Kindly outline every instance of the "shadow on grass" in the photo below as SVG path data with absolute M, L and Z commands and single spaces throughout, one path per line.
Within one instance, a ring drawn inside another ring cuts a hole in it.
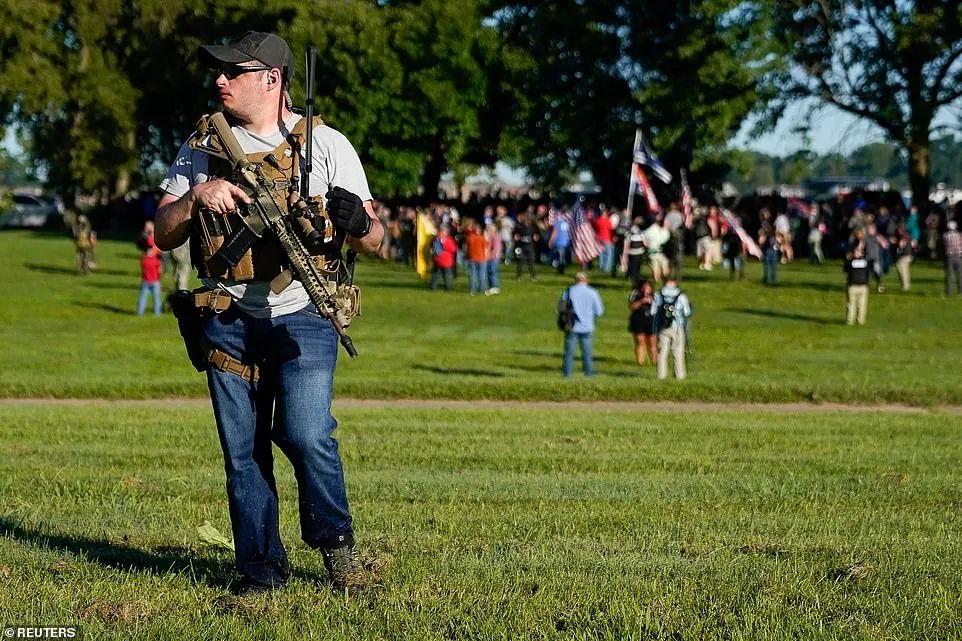
M 417 279 L 410 281 L 400 281 L 384 279 L 366 278 L 359 276 L 357 282 L 360 285 L 366 287 L 374 287 L 392 289 L 415 289 L 427 292 L 431 292 L 430 283 Z
M 110 312 L 115 314 L 129 316 L 136 316 L 136 312 L 132 308 L 120 307 L 106 304 L 87 301 L 73 301 L 74 306 Z
M 33 271 L 50 274 L 64 274 L 73 276 L 77 276 L 77 270 L 73 267 L 68 268 L 51 265 L 45 265 L 29 263 L 25 263 L 24 266 Z
M 183 574 L 195 582 L 201 582 L 216 588 L 226 589 L 232 580 L 234 572 L 232 561 L 201 556 L 188 548 L 172 546 L 151 550 L 80 536 L 57 533 L 49 533 L 26 527 L 10 518 L 0 518 L 0 535 L 39 549 L 58 550 L 97 563 L 105 567 L 121 570 L 132 570 L 155 574 Z
M 513 353 L 522 356 L 532 356 L 550 359 L 550 363 L 536 362 L 530 359 L 520 358 L 504 365 L 512 370 L 535 373 L 560 373 L 562 366 L 563 354 L 562 350 L 554 351 L 520 350 Z M 626 373 L 622 368 L 626 363 L 625 359 L 606 356 L 599 356 L 595 354 L 592 359 L 596 370 L 600 364 L 610 366 L 603 371 L 596 371 L 596 375 L 609 375 L 620 377 Z M 580 371 L 582 364 L 580 353 L 576 348 L 574 363 L 576 370 Z
M 529 357 L 539 357 L 548 358 L 560 361 L 563 357 L 563 334 L 558 331 L 559 341 L 559 349 L 552 349 L 540 350 L 534 349 L 516 350 L 510 353 L 516 356 Z M 593 362 L 612 363 L 623 363 L 627 362 L 625 359 L 608 356 L 599 356 L 596 352 L 593 356 Z M 576 347 L 576 360 L 580 360 L 580 352 Z M 510 363 L 510 367 L 515 367 L 517 363 Z
M 493 372 L 480 369 L 452 368 L 437 366 L 415 365 L 412 367 L 417 370 L 430 372 L 440 374 L 447 374 L 469 376 L 476 376 L 496 378 L 503 378 L 505 374 L 498 372 Z
M 55 274 L 77 276 L 77 270 L 73 267 L 65 267 L 50 265 L 31 263 L 25 263 L 23 266 L 32 271 L 50 274 Z M 130 275 L 132 272 L 121 270 L 98 269 L 91 272 L 95 274 L 122 276 Z
M 102 283 L 90 281 L 82 281 L 82 286 L 86 288 L 100 289 L 121 290 L 131 291 L 135 292 L 138 291 L 138 285 L 131 283 L 121 284 L 123 283 Z
M 780 318 L 790 320 L 795 320 L 815 323 L 823 325 L 845 325 L 844 319 L 828 319 L 816 316 L 768 309 L 730 308 L 725 308 L 723 311 L 773 318 Z
M 805 281 L 783 282 L 776 285 L 777 288 L 782 290 L 795 289 L 806 289 L 824 292 L 835 292 L 843 294 L 847 291 L 847 287 L 844 283 L 844 274 L 840 274 L 840 283 L 829 283 L 814 281 Z

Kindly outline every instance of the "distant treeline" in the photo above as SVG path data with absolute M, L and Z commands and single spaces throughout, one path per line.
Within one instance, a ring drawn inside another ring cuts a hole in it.
M 788 185 L 802 185 L 806 180 L 843 176 L 860 176 L 885 179 L 891 189 L 901 191 L 908 188 L 907 155 L 897 146 L 889 143 L 879 142 L 859 147 L 849 154 L 831 153 L 820 155 L 807 150 L 802 150 L 784 157 L 772 156 L 759 152 L 743 150 L 736 153 L 728 179 L 743 193 L 753 192 L 760 188 L 781 184 Z M 932 140 L 931 152 L 931 180 L 933 187 L 939 183 L 944 183 L 949 187 L 962 188 L 962 142 L 951 135 Z

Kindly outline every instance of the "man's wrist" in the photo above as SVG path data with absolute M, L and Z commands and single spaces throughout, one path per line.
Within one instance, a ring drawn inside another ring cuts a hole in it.
M 369 235 L 373 228 L 373 220 L 365 211 L 364 215 L 365 221 L 365 228 L 361 233 L 357 234 L 351 234 L 356 238 L 360 239 L 365 237 Z

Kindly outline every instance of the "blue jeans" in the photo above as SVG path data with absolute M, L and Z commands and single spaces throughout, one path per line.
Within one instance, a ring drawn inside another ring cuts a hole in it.
M 432 290 L 436 290 L 440 284 L 443 277 L 444 289 L 450 291 L 453 287 L 453 268 L 442 268 L 435 266 L 432 275 L 432 282 L 431 284 Z
M 287 555 L 279 536 L 277 492 L 273 470 L 272 440 L 292 463 L 298 490 L 301 537 L 307 545 L 316 548 L 333 548 L 353 541 L 352 520 L 349 511 L 338 445 L 332 434 L 337 424 L 330 412 L 339 337 L 329 322 L 311 313 L 316 309 L 310 305 L 301 311 L 269 319 L 254 319 L 233 308 L 205 321 L 204 337 L 208 344 L 247 364 L 258 363 L 261 376 L 256 384 L 240 376 L 208 366 L 207 378 L 225 464 L 227 492 L 238 572 L 261 584 L 275 585 L 285 582 L 289 573 Z
M 768 284 L 777 284 L 777 269 L 779 262 L 780 256 L 779 252 L 768 250 L 764 252 L 763 259 L 763 283 Z
M 552 260 L 558 274 L 564 274 L 569 258 L 569 246 L 558 246 L 554 248 Z
M 150 282 L 142 281 L 139 293 L 136 311 L 137 315 L 143 315 L 146 309 L 148 295 L 151 296 L 155 315 L 160 315 L 162 312 L 161 285 L 160 281 L 154 282 Z
M 614 247 L 612 243 L 603 243 L 601 253 L 599 257 L 599 269 L 603 272 L 608 273 L 613 269 Z
M 488 288 L 496 288 L 500 289 L 500 260 L 496 259 L 487 261 L 486 266 Z
M 593 332 L 576 332 L 570 331 L 565 334 L 563 365 L 563 374 L 566 378 L 573 373 L 575 345 L 577 341 L 580 348 L 582 359 L 582 365 L 583 371 L 586 376 L 593 376 L 593 370 L 592 343 L 593 336 Z
M 469 293 L 482 293 L 487 289 L 486 282 L 486 262 L 480 261 L 468 261 Z

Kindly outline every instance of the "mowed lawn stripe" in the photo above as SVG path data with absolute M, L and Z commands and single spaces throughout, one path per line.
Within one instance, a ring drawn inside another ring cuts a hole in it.
M 0 572 L 7 587 L 0 595 L 5 622 L 78 622 L 92 638 L 428 638 L 547 638 L 782 639 L 959 638 L 962 618 L 962 493 L 956 479 L 962 459 L 958 416 L 941 413 L 713 411 L 643 412 L 577 408 L 437 409 L 341 407 L 338 432 L 359 535 L 367 554 L 382 564 L 380 587 L 354 598 L 333 594 L 318 581 L 324 570 L 317 556 L 297 539 L 296 488 L 288 464 L 277 457 L 283 531 L 296 571 L 292 585 L 273 597 L 236 601 L 226 595 L 232 562 L 228 551 L 206 545 L 196 529 L 206 521 L 229 536 L 221 457 L 208 407 L 169 405 L 0 405 Z
M 941 265 L 920 261 L 913 266 L 913 291 L 898 292 L 891 274 L 888 293 L 870 295 L 868 325 L 854 328 L 844 326 L 844 275 L 838 262 L 817 266 L 798 263 L 781 267 L 779 287 L 760 285 L 760 264 L 750 263 L 743 282 L 732 282 L 720 271 L 699 272 L 689 262 L 682 283 L 694 306 L 688 381 L 655 381 L 653 368 L 636 366 L 627 325 L 627 281 L 591 273 L 608 311 L 598 324 L 595 346 L 597 376 L 589 381 L 578 375 L 568 382 L 560 379 L 562 335 L 554 326 L 557 297 L 570 280 L 542 266 L 539 282 L 515 282 L 509 265 L 501 295 L 469 298 L 462 278 L 453 293 L 433 292 L 409 268 L 362 258 L 356 280 L 363 288 L 364 312 L 350 330 L 361 357 L 352 361 L 342 354 L 336 376 L 337 395 L 371 399 L 410 398 L 545 400 L 654 400 L 729 402 L 821 402 L 919 405 L 962 404 L 962 381 L 957 370 L 962 354 L 958 333 L 962 316 L 962 297 L 944 297 Z M 205 397 L 205 379 L 190 368 L 172 316 L 138 317 L 133 314 L 139 283 L 138 252 L 132 241 L 104 239 L 98 246 L 98 271 L 85 278 L 73 274 L 73 243 L 62 234 L 0 231 L 0 266 L 6 289 L 0 308 L 4 337 L 0 358 L 0 397 L 111 398 Z

